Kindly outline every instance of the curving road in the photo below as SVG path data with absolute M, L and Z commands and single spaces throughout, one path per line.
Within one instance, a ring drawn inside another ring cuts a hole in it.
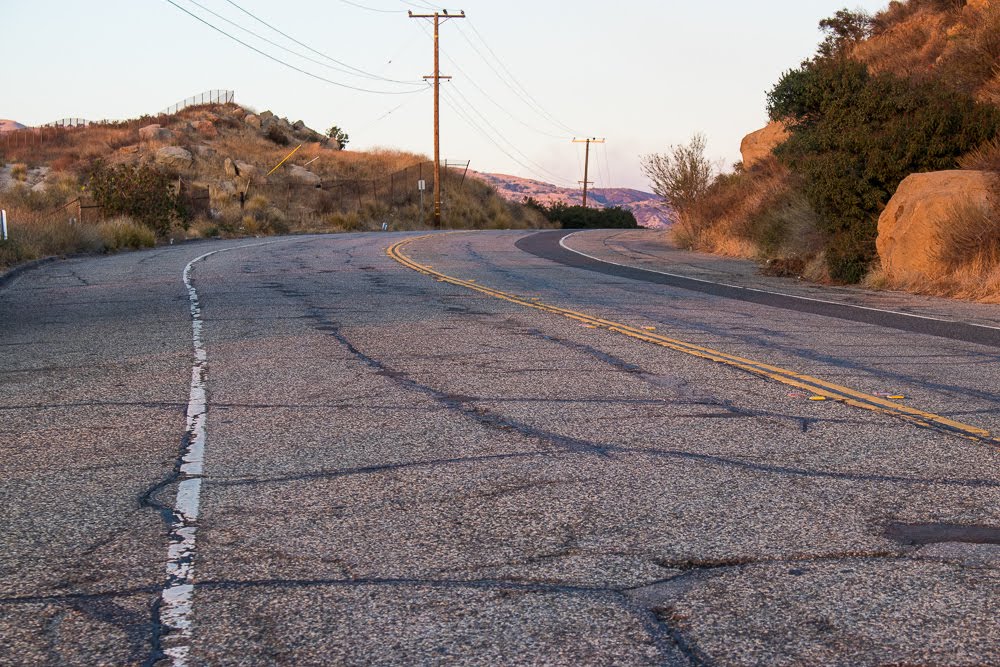
M 518 232 L 348 235 L 198 243 L 110 257 L 73 259 L 37 267 L 0 285 L 0 529 L 0 664 L 155 664 L 1000 665 L 1000 348 L 1000 307 L 809 286 L 755 276 L 742 264 L 666 249 L 650 234 L 595 231 L 576 234 Z

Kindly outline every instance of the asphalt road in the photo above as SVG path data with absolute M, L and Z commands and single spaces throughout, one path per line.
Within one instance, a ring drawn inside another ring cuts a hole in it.
M 385 253 L 403 234 L 348 235 L 202 243 L 42 265 L 0 286 L 0 530 L 0 664 L 107 664 L 1000 665 L 1000 355 L 989 327 L 1000 319 L 998 308 L 934 301 L 932 329 L 897 318 L 920 313 L 913 300 L 853 317 L 873 305 L 829 289 L 830 309 L 751 299 L 654 277 L 650 269 L 705 279 L 719 260 L 704 257 L 695 273 L 663 254 L 637 256 L 608 243 L 612 233 L 589 232 L 566 241 L 572 248 L 647 272 L 568 259 L 550 237 L 497 232 L 431 235 L 401 247 L 407 267 Z

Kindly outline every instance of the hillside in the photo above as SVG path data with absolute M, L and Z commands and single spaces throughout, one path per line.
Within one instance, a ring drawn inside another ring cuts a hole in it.
M 596 188 L 588 191 L 588 204 L 607 208 L 617 206 L 631 210 L 640 226 L 657 229 L 664 229 L 670 226 L 672 220 L 670 210 L 656 194 L 625 188 Z M 513 202 L 521 202 L 529 197 L 544 205 L 550 205 L 557 202 L 569 205 L 582 205 L 582 190 L 561 187 L 540 181 L 502 174 L 485 173 L 470 171 L 469 175 L 492 185 L 502 197 Z
M 767 95 L 770 124 L 743 139 L 743 163 L 707 184 L 679 213 L 671 234 L 679 245 L 704 251 L 761 259 L 770 270 L 822 282 L 853 283 L 1000 302 L 1000 188 L 991 184 L 1000 183 L 1000 0 L 909 0 L 893 2 L 875 15 L 845 9 L 819 22 L 825 36 L 813 56 L 782 75 Z
M 256 113 L 232 104 L 190 106 L 176 113 L 123 121 L 94 123 L 79 127 L 13 129 L 0 137 L 0 203 L 9 213 L 12 240 L 0 244 L 0 266 L 43 255 L 117 248 L 123 244 L 110 236 L 127 228 L 148 244 L 150 229 L 163 241 L 187 238 L 382 229 L 425 229 L 431 224 L 431 202 L 422 199 L 416 185 L 421 178 L 432 188 L 433 169 L 425 156 L 390 150 L 364 152 L 343 150 L 336 140 L 268 111 Z M 490 186 L 449 170 L 442 175 L 442 225 L 447 228 L 529 228 L 549 225 L 539 214 L 500 197 Z M 114 229 L 101 227 L 108 221 L 115 221 Z

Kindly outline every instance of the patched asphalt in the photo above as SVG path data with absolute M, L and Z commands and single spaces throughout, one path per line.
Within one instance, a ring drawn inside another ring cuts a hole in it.
M 384 254 L 398 234 L 371 234 L 206 243 L 40 266 L 0 287 L 0 440 L 5 451 L 0 492 L 4 541 L 0 572 L 0 661 L 15 664 L 143 664 L 157 661 L 168 530 L 161 512 L 177 495 L 169 479 L 181 448 L 192 361 L 190 312 L 181 272 L 189 260 L 217 248 L 236 248 L 204 259 L 193 268 L 208 359 L 208 432 L 195 564 L 191 664 L 707 664 L 1000 665 L 997 635 L 999 546 L 989 537 L 1000 525 L 1000 455 L 996 447 L 831 401 L 815 402 L 793 388 L 735 369 L 440 282 L 399 265 Z M 432 235 L 407 245 L 407 255 L 443 273 L 808 374 L 865 392 L 906 396 L 905 403 L 992 430 L 1000 428 L 1000 352 L 988 345 L 861 323 L 561 265 L 517 248 L 526 232 Z M 997 311 L 958 303 L 951 317 L 988 323 Z M 597 233 L 582 240 L 623 256 Z M 933 533 L 934 525 L 975 529 Z

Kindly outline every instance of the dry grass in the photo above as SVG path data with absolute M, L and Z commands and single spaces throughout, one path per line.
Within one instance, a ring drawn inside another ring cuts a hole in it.
M 1000 135 L 980 146 L 976 149 L 958 159 L 959 166 L 963 169 L 972 170 L 1000 172 Z
M 758 164 L 750 171 L 724 175 L 717 178 L 705 196 L 689 209 L 680 213 L 671 231 L 672 239 L 678 246 L 727 256 L 766 259 L 805 252 L 804 245 L 813 246 L 806 241 L 813 233 L 812 219 L 805 212 L 811 212 L 800 197 L 789 203 L 793 195 L 790 172 L 772 157 Z

